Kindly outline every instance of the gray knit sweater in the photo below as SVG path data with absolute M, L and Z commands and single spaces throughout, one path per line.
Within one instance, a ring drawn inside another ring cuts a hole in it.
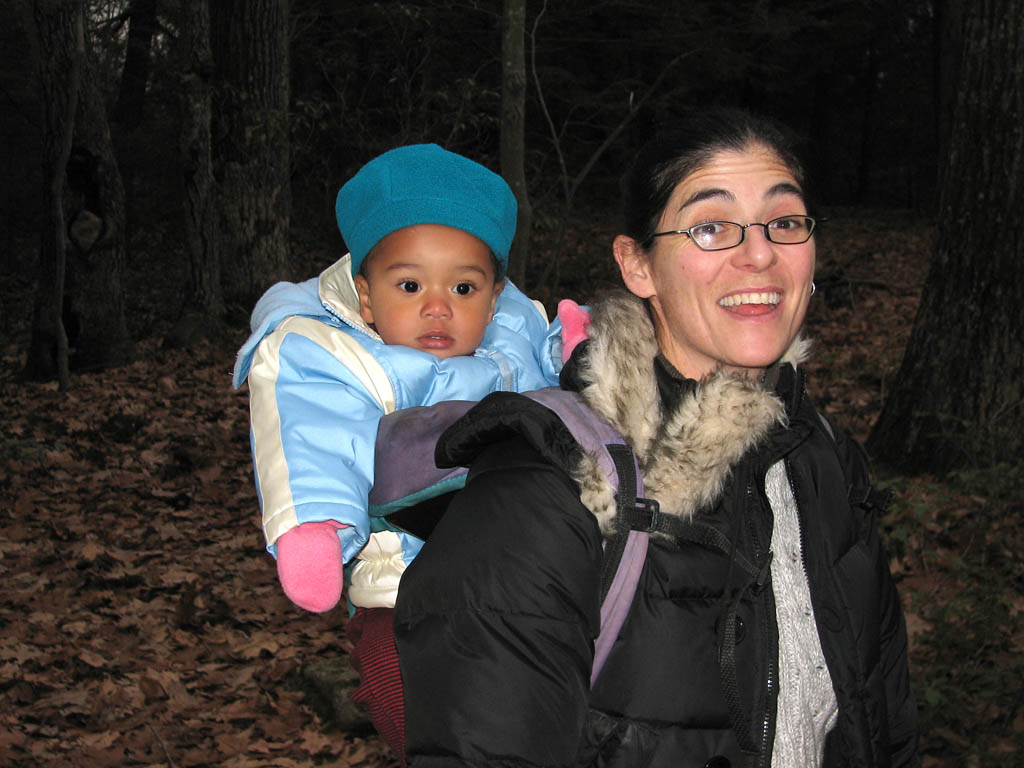
M 821 768 L 826 735 L 836 724 L 838 705 L 818 636 L 801 548 L 800 526 L 795 501 L 783 462 L 779 461 L 770 468 L 766 477 L 766 490 L 773 512 L 771 579 L 775 597 L 778 629 L 779 694 L 772 764 L 794 768 Z

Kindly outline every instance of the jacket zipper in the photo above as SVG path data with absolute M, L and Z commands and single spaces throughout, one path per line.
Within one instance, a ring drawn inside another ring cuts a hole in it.
M 810 585 L 805 558 L 806 543 L 804 537 L 804 529 L 800 517 L 800 506 L 793 480 L 793 474 L 788 458 L 783 458 L 783 463 L 786 477 L 796 509 L 800 549 L 800 559 L 805 581 Z M 767 766 L 767 745 L 770 724 L 768 714 L 766 710 L 762 733 L 761 756 L 759 766 Z M 769 665 L 769 675 L 770 681 L 775 671 L 775 662 L 771 661 Z M 776 642 L 776 653 L 778 646 Z
M 761 742 L 761 750 L 757 762 L 758 768 L 765 768 L 770 765 L 768 746 L 768 741 L 771 728 L 770 707 L 768 703 L 771 699 L 771 695 L 776 685 L 776 658 L 778 651 L 778 626 L 776 628 L 775 654 L 769 654 L 770 658 L 768 664 L 766 705 L 762 727 Z M 804 529 L 800 517 L 800 506 L 793 481 L 793 476 L 788 459 L 784 457 L 782 460 L 796 509 L 799 533 L 801 566 L 806 580 L 810 584 L 804 555 L 805 551 Z M 802 372 L 796 368 L 795 391 L 801 394 L 793 405 L 793 412 L 796 413 L 804 391 Z M 774 511 L 765 493 L 765 502 L 774 515 Z M 748 495 L 751 488 L 748 484 Z
M 761 742 L 761 749 L 758 762 L 758 766 L 768 766 L 768 740 L 770 724 L 769 710 L 766 703 L 766 708 L 762 727 Z M 770 701 L 772 692 L 775 686 L 775 660 L 770 660 L 768 665 L 767 686 L 767 695 L 766 702 Z
M 800 550 L 800 557 L 804 578 L 808 585 L 809 593 L 811 583 L 807 569 L 805 557 L 806 548 L 805 533 L 801 517 L 801 508 L 796 488 L 793 481 L 793 475 L 791 466 L 788 458 L 783 460 L 786 473 L 787 479 L 796 509 L 796 515 L 798 526 Z
M 767 747 L 767 743 L 771 725 L 770 708 L 769 702 L 771 701 L 776 684 L 776 661 L 772 653 L 767 653 L 767 672 L 765 680 L 765 706 L 762 722 L 760 751 L 756 761 L 757 768 L 764 768 L 769 765 L 769 753 Z M 759 564 L 763 560 L 760 539 L 752 519 L 753 515 L 749 515 L 747 520 L 754 548 L 755 563 Z M 754 501 L 753 482 L 748 482 L 746 492 L 748 503 L 748 509 L 754 510 Z M 764 503 L 771 510 L 771 506 L 765 496 Z M 770 639 L 766 639 L 770 651 L 772 646 Z M 766 614 L 765 621 L 771 621 Z

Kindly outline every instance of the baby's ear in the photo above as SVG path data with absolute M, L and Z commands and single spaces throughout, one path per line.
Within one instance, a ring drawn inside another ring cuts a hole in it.
M 492 322 L 496 308 L 496 303 L 505 286 L 506 280 L 502 279 L 494 282 L 492 293 L 490 311 L 489 313 L 488 322 Z
M 373 325 L 373 314 L 368 282 L 365 276 L 361 274 L 356 274 L 354 278 L 355 285 L 359 299 L 359 312 L 362 319 L 368 325 Z

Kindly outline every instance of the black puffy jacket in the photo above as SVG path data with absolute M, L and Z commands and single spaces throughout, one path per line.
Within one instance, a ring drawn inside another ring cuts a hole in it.
M 396 609 L 396 631 L 406 695 L 407 753 L 414 768 L 445 765 L 552 766 L 770 766 L 777 687 L 777 633 L 774 597 L 768 567 L 773 514 L 764 491 L 765 472 L 775 461 L 783 461 L 797 502 L 806 572 L 821 644 L 839 706 L 838 722 L 826 741 L 825 766 L 904 766 L 917 764 L 916 712 L 908 681 L 906 635 L 902 612 L 879 540 L 867 495 L 848 500 L 848 488 L 867 489 L 865 466 L 852 442 L 824 426 L 807 397 L 796 365 L 782 364 L 773 389 L 726 375 L 673 389 L 650 362 L 655 354 L 645 314 L 627 297 L 595 306 L 591 340 L 580 373 L 584 399 L 628 438 L 642 461 L 648 494 L 660 500 L 664 512 L 685 523 L 683 535 L 654 537 L 631 611 L 594 689 L 588 680 L 599 619 L 603 528 L 608 531 L 599 474 L 588 473 L 571 438 L 553 413 L 525 399 L 509 408 L 509 396 L 485 401 L 447 432 L 438 449 L 438 459 L 471 466 L 468 482 L 403 578 Z

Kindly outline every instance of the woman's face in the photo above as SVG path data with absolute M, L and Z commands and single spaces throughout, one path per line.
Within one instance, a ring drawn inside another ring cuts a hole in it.
M 621 235 L 615 241 L 615 255 L 627 287 L 639 297 L 649 299 L 661 351 L 679 371 L 696 380 L 721 367 L 755 376 L 780 358 L 795 337 L 806 315 L 815 263 L 814 239 L 802 244 L 776 244 L 767 240 L 762 227 L 748 227 L 741 245 L 721 251 L 702 251 L 686 234 L 657 237 L 646 254 L 632 238 Z M 719 220 L 742 224 L 763 223 L 784 215 L 808 213 L 794 174 L 768 149 L 755 145 L 741 152 L 723 150 L 677 185 L 660 219 L 657 231 L 686 229 L 703 222 Z

